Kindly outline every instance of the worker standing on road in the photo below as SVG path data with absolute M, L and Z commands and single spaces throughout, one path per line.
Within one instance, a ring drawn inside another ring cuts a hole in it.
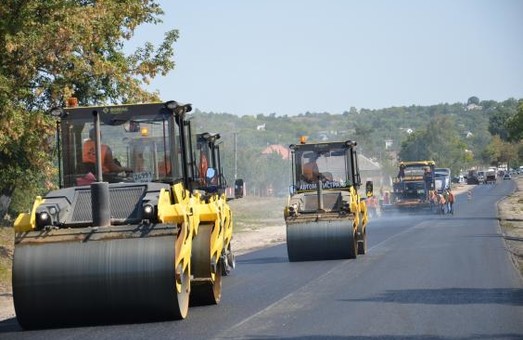
M 397 177 L 400 182 L 402 182 L 405 176 L 405 166 L 402 162 L 400 165 L 400 167 Z
M 446 200 L 444 194 L 438 194 L 439 203 L 440 207 L 440 214 L 445 214 L 446 202 Z
M 454 213 L 453 205 L 454 203 L 454 196 L 450 189 L 451 188 L 447 188 L 447 212 L 453 215 Z

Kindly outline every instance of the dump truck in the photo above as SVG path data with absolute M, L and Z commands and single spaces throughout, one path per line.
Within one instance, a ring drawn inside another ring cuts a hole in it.
M 216 134 L 202 134 L 198 136 L 197 151 L 193 152 L 193 138 L 187 114 L 192 105 L 170 102 L 127 105 L 53 108 L 50 113 L 57 121 L 59 188 L 37 198 L 30 212 L 20 214 L 14 222 L 15 242 L 12 277 L 14 306 L 18 322 L 25 329 L 91 324 L 181 319 L 187 316 L 189 304 L 218 304 L 221 298 L 222 276 L 235 267 L 230 241 L 232 237 L 232 215 L 226 200 L 222 173 L 217 157 Z
M 313 260 L 352 259 L 367 252 L 367 233 L 366 229 L 368 218 L 365 200 L 358 192 L 361 182 L 356 149 L 357 143 L 351 140 L 335 142 L 307 143 L 303 141 L 299 144 L 290 145 L 292 178 L 292 183 L 288 201 L 284 209 L 284 216 L 286 224 L 286 242 L 289 262 Z
M 398 174 L 393 183 L 393 190 L 391 202 L 393 207 L 398 211 L 416 211 L 432 208 L 431 199 L 431 195 L 435 190 L 435 162 L 431 161 L 410 161 L 408 162 L 400 162 L 398 167 L 399 169 Z

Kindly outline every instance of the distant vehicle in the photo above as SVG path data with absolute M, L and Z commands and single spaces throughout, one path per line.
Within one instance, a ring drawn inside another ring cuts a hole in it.
M 243 179 L 236 179 L 235 182 L 234 197 L 237 198 L 242 198 L 244 194 L 244 183 Z
M 509 173 L 505 173 L 503 177 L 503 180 L 511 180 L 511 175 Z
M 485 183 L 486 183 L 486 176 L 484 171 L 478 171 L 477 173 L 477 177 L 478 181 L 480 184 Z
M 438 192 L 442 192 L 446 189 L 451 187 L 451 170 L 448 168 L 435 168 L 435 188 Z
M 452 183 L 461 184 L 465 182 L 465 180 L 464 176 L 460 174 L 460 175 L 452 177 Z
M 478 175 L 477 177 L 477 172 L 474 170 L 469 170 L 466 180 L 467 184 L 470 185 L 479 184 Z
M 489 169 L 486 173 L 485 183 L 488 184 L 495 184 L 496 182 L 496 171 L 492 169 L 490 171 Z

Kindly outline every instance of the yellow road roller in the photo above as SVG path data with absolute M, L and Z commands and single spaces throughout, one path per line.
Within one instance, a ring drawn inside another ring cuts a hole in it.
M 230 243 L 232 235 L 232 215 L 225 197 L 225 185 L 219 164 L 219 150 L 213 147 L 212 134 L 207 134 L 198 159 L 192 149 L 194 144 L 187 113 L 191 111 L 191 105 L 170 102 L 110 106 L 53 108 L 49 113 L 57 119 L 57 136 L 60 188 L 36 199 L 30 212 L 19 215 L 15 222 L 15 246 L 13 264 L 13 299 L 18 322 L 25 329 L 77 325 L 181 319 L 186 318 L 190 302 L 201 304 L 217 304 L 221 297 L 222 277 L 235 265 Z
M 308 143 L 304 141 L 299 144 L 290 145 L 292 170 L 292 184 L 288 201 L 284 210 L 284 216 L 286 224 L 286 242 L 289 261 L 325 260 L 336 259 L 352 259 L 367 252 L 367 239 L 366 228 L 368 219 L 365 198 L 360 197 L 358 190 L 361 184 L 356 148 L 357 142 L 349 140 L 336 142 Z

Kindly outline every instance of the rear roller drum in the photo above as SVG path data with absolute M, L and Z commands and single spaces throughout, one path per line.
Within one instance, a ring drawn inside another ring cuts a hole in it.
M 191 305 L 207 305 L 218 304 L 221 298 L 222 282 L 223 262 L 219 261 L 213 265 L 210 252 L 212 228 L 214 226 L 210 224 L 204 224 L 199 226 L 199 230 L 197 235 L 193 240 L 193 247 L 191 260 L 192 272 L 194 279 L 191 284 L 191 293 L 190 297 Z

